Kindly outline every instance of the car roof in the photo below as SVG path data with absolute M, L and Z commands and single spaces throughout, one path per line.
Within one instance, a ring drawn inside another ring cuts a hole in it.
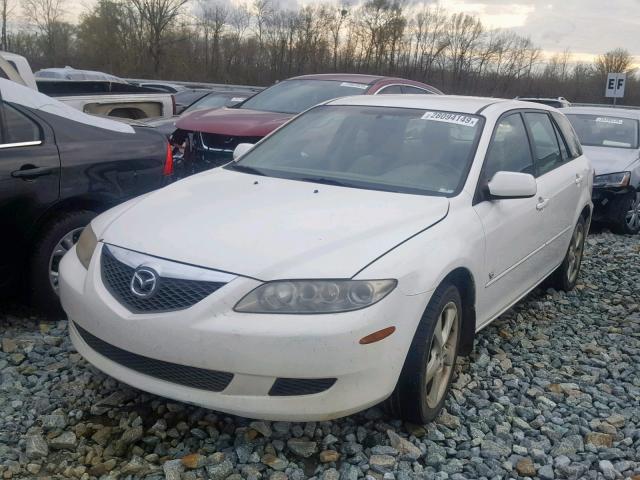
M 525 101 L 532 100 L 553 101 L 564 101 L 568 102 L 568 100 L 564 97 L 516 97 L 517 100 L 521 100 Z
M 316 74 L 304 75 L 290 78 L 286 80 L 323 80 L 338 81 L 360 83 L 370 85 L 375 83 L 381 80 L 394 77 L 387 77 L 374 75 L 358 74 L 350 74 L 331 73 L 327 74 Z
M 331 105 L 350 105 L 430 109 L 471 114 L 477 114 L 490 106 L 499 113 L 517 108 L 555 111 L 555 109 L 543 104 L 534 104 L 515 100 L 495 98 L 446 95 L 411 95 L 405 94 L 403 95 L 376 95 L 344 97 L 333 100 L 327 103 Z
M 617 108 L 602 106 L 603 107 L 583 106 L 573 106 L 571 107 L 561 108 L 560 112 L 568 114 L 602 115 L 616 117 L 635 119 L 640 119 L 640 110 L 623 108 L 619 107 Z

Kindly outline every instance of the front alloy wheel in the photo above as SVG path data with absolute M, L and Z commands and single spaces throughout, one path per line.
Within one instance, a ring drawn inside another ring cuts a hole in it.
M 445 402 L 455 367 L 463 322 L 461 297 L 458 287 L 446 281 L 437 288 L 420 320 L 395 389 L 385 404 L 392 415 L 417 424 L 424 424 L 433 420 L 438 416 Z
M 631 198 L 628 205 L 628 209 L 625 216 L 625 221 L 627 233 L 636 234 L 640 229 L 640 192 L 636 192 L 635 196 Z
M 459 315 L 457 305 L 453 302 L 449 302 L 441 312 L 434 330 L 430 348 L 429 360 L 426 366 L 425 385 L 425 393 L 427 405 L 431 408 L 436 408 L 442 400 L 446 392 L 453 369 L 456 353 L 457 333 L 459 326 Z

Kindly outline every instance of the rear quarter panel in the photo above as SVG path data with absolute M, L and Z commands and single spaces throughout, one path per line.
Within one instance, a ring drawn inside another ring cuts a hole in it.
M 60 193 L 61 200 L 76 197 L 88 197 L 104 203 L 106 207 L 161 187 L 166 180 L 162 173 L 166 157 L 167 142 L 165 136 L 147 127 L 134 127 L 135 133 L 123 133 L 99 128 L 40 112 L 40 116 L 53 128 L 61 160 Z

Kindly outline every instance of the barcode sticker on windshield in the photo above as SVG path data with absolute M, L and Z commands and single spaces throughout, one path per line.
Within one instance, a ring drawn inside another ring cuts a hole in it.
M 450 113 L 442 112 L 428 111 L 420 118 L 427 120 L 449 123 L 460 125 L 464 126 L 473 127 L 477 124 L 478 118 L 473 117 L 461 114 Z
M 346 87 L 362 89 L 366 89 L 367 87 L 367 85 L 360 84 L 358 83 L 342 82 L 339 86 Z
M 621 125 L 623 124 L 623 120 L 621 119 L 602 117 L 598 117 L 594 120 L 599 123 L 606 123 L 610 124 Z
M 238 102 L 242 101 L 246 99 L 246 97 L 234 97 L 229 100 L 232 102 Z

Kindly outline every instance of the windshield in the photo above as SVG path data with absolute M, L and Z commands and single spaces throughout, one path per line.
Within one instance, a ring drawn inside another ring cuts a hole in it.
M 457 113 L 383 107 L 347 106 L 320 106 L 309 111 L 276 132 L 242 157 L 238 162 L 229 164 L 226 168 L 269 176 L 352 187 L 429 195 L 452 196 L 463 186 L 483 124 L 481 117 Z
M 297 114 L 313 106 L 331 99 L 347 96 L 364 94 L 368 88 L 366 84 L 325 80 L 298 79 L 283 81 L 259 93 L 242 104 L 239 108 L 284 113 Z
M 196 101 L 186 109 L 183 113 L 189 113 L 197 110 L 218 108 L 222 107 L 226 105 L 230 102 L 231 98 L 226 94 L 209 94 L 200 99 Z
M 638 121 L 634 119 L 600 115 L 572 114 L 566 115 L 572 124 L 583 146 L 593 146 L 612 147 L 633 149 L 638 148 Z

